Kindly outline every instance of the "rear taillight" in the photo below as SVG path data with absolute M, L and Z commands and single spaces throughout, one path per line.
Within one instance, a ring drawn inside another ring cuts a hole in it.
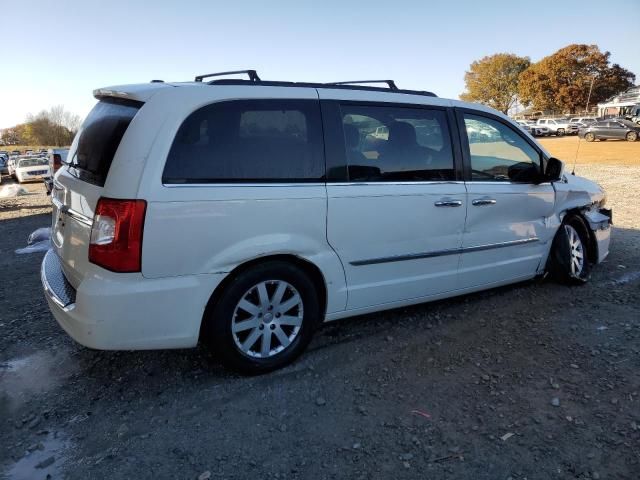
M 99 198 L 96 208 L 91 233 L 91 238 L 89 248 L 89 261 L 106 269 L 116 272 L 141 272 L 142 241 L 146 206 L 146 200 L 127 200 L 104 198 Z
M 53 163 L 54 171 L 56 171 L 62 166 L 62 162 L 61 155 L 59 154 L 54 154 L 53 157 Z

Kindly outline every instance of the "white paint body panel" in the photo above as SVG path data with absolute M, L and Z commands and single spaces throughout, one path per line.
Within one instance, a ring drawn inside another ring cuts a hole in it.
M 327 234 L 329 241 L 343 262 L 349 288 L 348 309 L 354 309 L 401 300 L 406 300 L 451 291 L 457 289 L 458 254 L 394 261 L 364 265 L 353 265 L 352 262 L 408 255 L 417 255 L 459 248 L 461 244 L 465 220 L 465 187 L 463 183 L 432 183 L 379 184 L 327 185 L 329 200 Z M 462 207 L 435 207 L 435 202 L 446 199 L 460 200 Z
M 467 216 L 462 249 L 487 245 L 514 242 L 513 246 L 466 252 L 462 254 L 460 266 L 460 288 L 479 286 L 488 282 L 501 281 L 535 275 L 541 262 L 545 258 L 558 225 L 550 219 L 554 216 L 555 193 L 551 184 L 534 185 L 526 184 L 514 184 L 507 182 L 467 182 Z M 473 205 L 473 200 L 494 200 L 495 204 Z
M 604 194 L 593 184 L 574 177 L 556 185 L 524 185 L 451 182 L 421 182 L 361 184 L 162 185 L 164 162 L 182 120 L 198 108 L 222 100 L 265 98 L 354 100 L 471 108 L 495 114 L 516 125 L 512 120 L 486 107 L 427 96 L 355 90 L 229 85 L 210 87 L 199 84 L 151 84 L 108 88 L 103 91 L 146 102 L 129 126 L 116 152 L 104 188 L 89 184 L 70 175 L 64 166 L 57 172 L 52 240 L 68 282 L 77 290 L 74 308 L 62 309 L 49 298 L 50 307 L 60 324 L 77 341 L 94 348 L 118 349 L 191 347 L 197 344 L 203 312 L 216 287 L 239 265 L 270 255 L 289 254 L 319 267 L 327 289 L 326 320 L 330 320 L 423 302 L 524 280 L 542 271 L 552 240 L 566 210 L 596 202 Z M 142 273 L 117 275 L 88 262 L 88 245 L 95 206 L 100 197 L 147 200 L 142 257 Z M 511 247 L 464 253 L 464 248 L 534 238 L 539 241 Z M 448 251 L 453 253 L 354 266 L 358 261 Z M 597 233 L 601 260 L 608 253 L 609 229 Z M 485 196 L 497 199 L 494 206 L 472 207 L 471 200 Z M 444 199 L 461 199 L 461 207 L 436 208 L 434 202 Z M 77 216 L 61 221 L 60 209 L 64 206 Z M 71 159 L 75 153 L 77 139 L 68 152 Z

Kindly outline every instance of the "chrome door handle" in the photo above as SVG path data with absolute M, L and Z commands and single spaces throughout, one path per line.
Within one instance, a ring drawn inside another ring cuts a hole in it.
M 475 199 L 472 201 L 472 205 L 477 206 L 489 205 L 493 205 L 497 203 L 495 199 Z
M 458 200 L 440 200 L 442 201 L 437 201 L 433 204 L 437 207 L 457 207 L 462 206 L 462 201 Z

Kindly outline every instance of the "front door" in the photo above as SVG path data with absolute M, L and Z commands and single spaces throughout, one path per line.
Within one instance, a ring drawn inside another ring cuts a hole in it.
M 536 179 L 542 170 L 542 156 L 540 150 L 514 126 L 496 116 L 468 111 L 458 111 L 458 117 L 463 139 L 463 152 L 467 169 L 467 219 L 463 240 L 460 270 L 460 287 L 465 288 L 517 280 L 533 277 L 548 250 L 556 228 L 551 220 L 554 212 L 554 189 L 550 183 L 537 183 Z
M 341 102 L 326 102 L 322 112 L 326 122 L 335 122 L 327 130 L 339 132 L 327 147 L 328 163 L 344 163 L 345 181 L 331 181 L 327 182 L 328 200 L 327 239 L 339 256 L 344 266 L 348 288 L 348 309 L 359 309 L 377 305 L 422 298 L 457 289 L 458 262 L 466 211 L 464 184 L 456 167 L 449 128 L 449 114 L 445 108 Z

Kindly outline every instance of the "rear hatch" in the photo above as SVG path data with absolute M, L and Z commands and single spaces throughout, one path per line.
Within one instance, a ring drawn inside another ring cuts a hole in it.
M 87 271 L 89 265 L 88 253 L 94 213 L 98 200 L 103 194 L 104 187 L 111 164 L 123 137 L 132 120 L 142 106 L 142 102 L 112 97 L 104 97 L 99 101 L 88 115 L 76 137 L 68 155 L 65 167 L 61 168 L 55 178 L 52 194 L 53 208 L 52 231 L 52 244 L 62 263 L 65 275 L 73 287 L 77 288 Z

